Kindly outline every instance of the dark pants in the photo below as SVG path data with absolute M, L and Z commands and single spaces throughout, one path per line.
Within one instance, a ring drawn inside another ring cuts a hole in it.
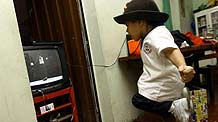
M 160 115 L 164 117 L 164 116 L 168 116 L 170 113 L 168 111 L 170 108 L 172 104 L 172 101 L 159 102 L 153 101 L 139 94 L 135 94 L 132 99 L 132 103 L 136 108 L 149 112 L 155 113 Z

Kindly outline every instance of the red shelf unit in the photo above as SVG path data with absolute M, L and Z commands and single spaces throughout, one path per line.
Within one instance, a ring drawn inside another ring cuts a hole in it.
M 47 121 L 51 121 L 52 117 L 56 114 L 57 117 L 52 119 L 56 119 L 61 122 L 79 122 L 75 99 L 74 92 L 72 87 L 70 87 L 50 93 L 39 96 L 33 98 L 36 112 L 37 119 L 39 122 L 42 121 L 42 122 Z M 41 107 L 46 105 L 51 103 L 54 105 L 54 109 L 44 113 L 41 113 L 40 108 Z M 58 117 L 58 114 L 62 114 L 64 115 L 59 115 Z

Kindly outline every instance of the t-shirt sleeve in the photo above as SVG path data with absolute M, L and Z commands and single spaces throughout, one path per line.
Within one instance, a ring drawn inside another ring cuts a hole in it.
M 177 48 L 179 47 L 175 44 L 173 36 L 169 33 L 171 32 L 163 32 L 159 34 L 156 34 L 156 36 L 151 36 L 151 39 L 154 47 L 157 49 L 158 55 L 160 55 L 163 50 L 167 48 Z

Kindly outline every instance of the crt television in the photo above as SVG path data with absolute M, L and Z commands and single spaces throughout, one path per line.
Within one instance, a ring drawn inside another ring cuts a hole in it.
M 66 87 L 70 85 L 70 82 L 68 77 L 68 73 L 66 60 L 63 47 L 62 48 L 62 44 L 51 44 L 47 43 L 45 44 L 36 44 L 33 46 L 23 46 L 23 49 L 27 68 L 30 84 L 32 91 L 33 96 L 36 96 L 41 95 L 45 93 L 52 92 Z

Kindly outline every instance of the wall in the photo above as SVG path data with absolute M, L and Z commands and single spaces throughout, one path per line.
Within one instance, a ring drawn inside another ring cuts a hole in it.
M 121 46 L 125 42 L 126 28 L 124 25 L 118 25 L 113 19 L 113 17 L 122 13 L 126 2 L 130 1 L 128 0 L 82 0 L 82 4 L 85 20 L 85 24 L 86 26 L 91 53 L 93 65 L 107 65 L 115 64 L 109 67 L 104 67 L 94 66 L 94 71 L 95 79 L 101 114 L 102 122 L 130 122 L 140 114 L 143 112 L 134 107 L 131 103 L 131 98 L 137 91 L 136 83 L 139 76 L 141 72 L 141 68 L 137 62 L 116 62 Z M 126 57 L 127 53 L 126 46 L 125 44 L 121 55 Z M 156 0 L 161 8 L 162 8 L 162 3 L 158 0 Z
M 193 10 L 199 9 L 198 8 L 199 6 L 203 4 L 207 4 L 208 2 L 208 0 L 192 0 L 193 2 Z
M 172 18 L 173 31 L 174 30 L 181 30 L 181 25 L 180 16 L 180 12 L 178 8 L 179 8 L 179 1 L 177 0 L 170 0 L 171 9 L 171 13 L 170 14 Z
M 0 3 L 0 21 L 1 19 L 0 26 L 0 41 L 1 39 L 0 52 L 1 59 L 0 62 L 0 94 L 0 107 L 1 105 L 0 114 L 0 122 L 36 122 L 36 120 L 34 108 L 32 99 L 31 92 L 29 85 L 27 73 L 20 39 L 18 29 L 18 25 L 17 25 L 15 12 L 12 0 L 1 0 Z
M 183 7 L 184 5 L 183 9 L 181 5 L 180 6 L 181 10 L 180 8 L 180 13 L 181 19 L 180 17 L 181 25 L 181 32 L 185 33 L 186 32 L 193 32 L 193 28 L 192 30 L 191 25 L 192 21 L 194 21 L 193 13 L 193 9 L 192 0 L 184 0 Z M 182 4 L 181 2 L 180 4 Z
M 191 31 L 191 32 L 193 31 L 191 27 L 191 23 L 193 20 L 193 14 L 192 12 L 193 8 L 192 3 L 193 5 L 192 0 L 182 0 L 184 1 L 183 5 L 184 9 L 182 9 L 182 5 L 181 0 L 170 0 L 171 9 L 171 13 L 172 19 L 173 30 L 179 30 L 183 33 Z

